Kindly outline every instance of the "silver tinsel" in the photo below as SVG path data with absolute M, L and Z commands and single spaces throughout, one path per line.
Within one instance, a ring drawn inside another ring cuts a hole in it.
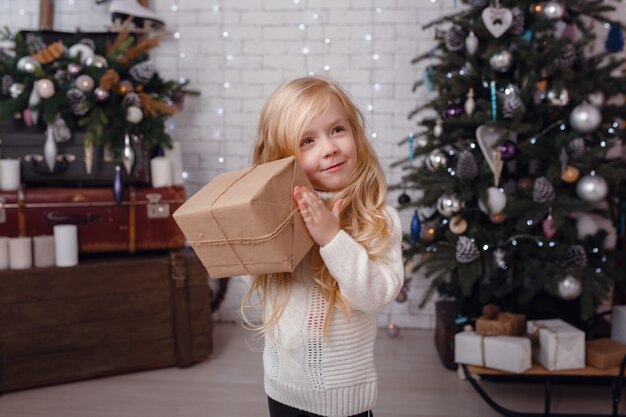
M 563 48 L 559 57 L 554 61 L 561 70 L 566 70 L 571 68 L 576 60 L 577 56 L 577 52 L 575 47 L 571 43 L 567 43 Z
M 572 140 L 568 145 L 568 152 L 572 159 L 577 159 L 583 156 L 586 152 L 586 147 L 584 139 L 579 137 Z
M 475 243 L 471 241 L 468 237 L 464 236 L 460 236 L 457 241 L 456 248 L 456 260 L 460 263 L 464 263 L 464 264 L 473 262 L 480 258 L 480 252 L 478 248 Z
M 542 203 L 551 201 L 555 198 L 556 194 L 554 187 L 546 177 L 540 177 L 535 180 L 532 196 L 534 202 Z
M 446 48 L 450 51 L 457 51 L 463 48 L 464 44 L 464 40 L 465 36 L 461 28 L 455 25 L 450 28 L 446 34 L 445 41 Z
M 148 83 L 156 73 L 156 68 L 152 61 L 148 60 L 135 65 L 130 68 L 129 72 L 134 79 L 138 82 L 144 84 Z
M 126 93 L 122 101 L 122 106 L 123 108 L 127 108 L 131 106 L 140 107 L 141 107 L 141 101 L 138 95 L 139 94 L 133 93 L 135 92 Z
M 89 110 L 89 104 L 84 93 L 80 90 L 76 88 L 70 88 L 67 93 L 67 97 L 72 108 L 74 114 L 80 116 L 86 114 Z
M 42 40 L 41 36 L 31 33 L 27 33 L 25 38 L 25 42 L 28 50 L 30 54 L 35 54 L 39 52 L 43 49 L 46 48 L 46 44 Z
M 11 85 L 13 84 L 13 79 L 11 75 L 7 74 L 5 74 L 2 78 L 0 86 L 0 92 L 4 95 L 9 95 Z
M 458 158 L 457 165 L 457 175 L 461 178 L 475 179 L 478 175 L 478 168 L 475 157 L 473 156 L 472 152 L 466 149 L 461 152 Z
M 583 246 L 577 244 L 569 247 L 567 254 L 567 264 L 573 264 L 577 266 L 583 266 L 587 265 L 587 255 L 585 250 Z
M 523 11 L 516 7 L 511 10 L 513 17 L 512 23 L 509 29 L 509 33 L 516 35 L 522 35 L 524 31 L 525 27 L 525 16 Z

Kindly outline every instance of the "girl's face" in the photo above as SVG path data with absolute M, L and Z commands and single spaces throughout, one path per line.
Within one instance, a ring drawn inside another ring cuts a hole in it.
M 295 155 L 315 189 L 325 191 L 337 191 L 345 187 L 349 182 L 351 175 L 355 169 L 357 153 L 355 140 L 344 109 L 338 98 L 333 95 L 328 106 L 319 114 L 315 116 L 300 138 L 299 145 Z

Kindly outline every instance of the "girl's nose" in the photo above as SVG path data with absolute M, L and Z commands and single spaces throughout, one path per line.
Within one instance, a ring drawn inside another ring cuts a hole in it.
M 334 141 L 330 138 L 326 138 L 323 142 L 323 156 L 330 156 L 336 154 L 338 150 L 338 148 Z

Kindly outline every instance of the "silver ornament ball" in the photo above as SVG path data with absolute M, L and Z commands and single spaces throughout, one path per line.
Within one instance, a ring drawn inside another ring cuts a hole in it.
M 602 114 L 598 108 L 588 103 L 582 103 L 573 109 L 570 115 L 570 124 L 575 131 L 585 134 L 595 131 L 600 125 L 602 121 Z
M 426 165 L 429 170 L 433 172 L 446 167 L 448 163 L 448 159 L 445 153 L 440 150 L 435 150 L 428 155 L 426 161 Z
M 568 275 L 558 282 L 558 293 L 559 297 L 565 300 L 572 300 L 580 296 L 582 289 L 581 281 L 572 275 Z
M 555 20 L 559 19 L 563 17 L 565 13 L 565 6 L 561 3 L 557 1 L 548 1 L 543 4 L 542 15 L 546 18 L 550 20 Z
M 447 195 L 443 194 L 438 200 L 437 205 L 437 211 L 445 217 L 449 217 L 463 209 L 464 205 L 462 201 L 457 194 Z
M 16 98 L 20 96 L 24 91 L 25 87 L 25 85 L 21 83 L 14 83 L 9 87 L 9 91 L 10 95 L 12 98 Z
M 489 60 L 489 65 L 495 70 L 499 72 L 505 72 L 510 69 L 513 63 L 513 56 L 511 52 L 507 50 L 503 50 L 493 55 Z
M 17 63 L 17 69 L 23 72 L 28 73 L 34 73 L 36 69 L 40 66 L 39 62 L 34 58 L 31 56 L 25 56 L 21 58 L 20 58 Z
M 608 183 L 604 178 L 598 175 L 585 175 L 578 181 L 576 190 L 579 197 L 583 200 L 594 203 L 601 201 L 608 195 Z
M 105 57 L 104 57 L 100 55 L 95 55 L 92 57 L 90 57 L 85 60 L 85 65 L 88 66 L 93 66 L 97 68 L 106 68 L 108 67 L 108 63 Z

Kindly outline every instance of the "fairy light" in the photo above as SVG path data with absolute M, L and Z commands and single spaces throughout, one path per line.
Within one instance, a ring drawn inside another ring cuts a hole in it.
M 380 58 L 379 54 L 378 53 L 374 53 L 372 56 L 372 58 L 374 61 L 378 61 Z
M 226 81 L 225 83 L 224 81 L 223 87 L 227 89 L 231 87 L 231 86 L 230 82 Z
M 75 3 L 74 0 L 68 0 L 68 5 L 70 6 L 74 6 Z
M 181 32 L 176 31 L 173 36 L 174 36 L 175 39 L 180 39 L 181 34 L 179 33 Z
M 369 33 L 365 35 L 365 40 L 368 41 L 372 41 L 372 38 L 373 40 L 371 33 L 370 35 Z
M 323 69 L 326 71 L 330 71 L 330 66 L 328 65 L 324 65 Z
M 225 162 L 225 158 L 223 157 L 219 157 L 218 160 L 219 163 L 221 164 Z
M 170 8 L 172 10 L 170 11 L 176 12 L 180 9 L 179 8 L 177 4 L 172 4 Z
M 25 15 L 25 10 L 23 9 L 19 9 L 18 12 L 20 15 Z
M 182 52 L 179 54 L 179 56 L 181 59 L 185 59 L 186 57 L 186 53 Z
M 308 47 L 304 47 L 303 49 L 302 47 L 302 53 L 306 55 L 309 54 L 310 50 Z
M 305 24 L 301 23 L 298 26 L 299 30 L 304 31 L 306 28 Z
M 375 109 L 374 108 L 373 104 L 368 104 L 367 106 L 367 110 L 370 112 L 371 112 Z
M 324 41 L 325 44 L 329 45 L 331 43 L 331 39 L 329 38 L 325 38 Z
M 228 31 L 223 31 L 222 36 L 225 38 L 229 37 L 229 35 L 230 35 Z

